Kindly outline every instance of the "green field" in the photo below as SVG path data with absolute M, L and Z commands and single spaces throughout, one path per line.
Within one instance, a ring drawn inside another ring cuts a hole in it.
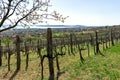
M 98 55 L 94 56 L 92 50 L 90 57 L 87 57 L 87 51 L 84 51 L 82 52 L 85 60 L 86 61 L 82 64 L 80 60 L 78 52 L 75 56 L 73 55 L 68 55 L 68 54 L 63 57 L 59 56 L 59 59 L 61 72 L 65 72 L 64 73 L 60 75 L 59 80 L 120 80 L 120 48 L 120 44 L 116 44 L 118 45 L 113 46 L 110 48 L 105 50 L 103 53 L 105 56 Z M 22 60 L 21 65 L 21 70 L 15 75 L 14 80 L 40 80 L 41 78 L 41 72 L 40 70 L 41 68 L 39 64 L 40 62 L 40 60 L 37 54 L 38 53 L 35 53 L 31 52 L 29 56 L 29 64 L 27 72 L 25 69 L 25 55 L 23 52 L 21 55 Z M 14 73 L 14 72 L 16 68 L 16 62 L 15 55 L 12 55 L 11 60 L 11 71 L 7 72 L 7 61 L 4 56 L 3 59 L 3 65 L 4 66 L 0 67 L 0 80 L 7 80 L 11 78 Z M 49 76 L 48 67 L 48 63 L 47 59 L 45 59 L 44 64 L 44 79 L 47 80 Z M 56 64 L 54 64 L 55 68 L 55 76 L 57 72 L 56 65 Z

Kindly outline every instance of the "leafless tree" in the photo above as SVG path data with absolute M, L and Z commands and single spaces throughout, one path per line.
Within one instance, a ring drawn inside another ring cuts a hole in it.
M 50 0 L 0 0 L 0 32 L 4 32 L 3 31 L 16 27 L 19 24 L 23 26 L 25 26 L 29 24 L 30 26 L 30 24 L 34 24 L 46 22 L 47 19 L 58 20 L 64 22 L 64 20 L 68 17 L 64 17 L 55 11 L 54 11 L 50 13 L 48 10 L 48 9 L 51 5 L 50 4 Z M 8 26 L 4 26 L 5 24 L 9 24 Z

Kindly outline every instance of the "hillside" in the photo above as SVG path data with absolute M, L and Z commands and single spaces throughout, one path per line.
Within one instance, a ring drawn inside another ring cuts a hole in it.
M 119 67 L 120 65 L 119 60 L 120 58 L 119 53 L 120 48 L 119 37 L 120 39 L 119 31 L 119 27 L 112 27 L 110 28 L 97 28 L 91 29 L 89 30 L 88 28 L 82 32 L 74 32 L 74 34 L 66 32 L 65 32 L 63 36 L 63 32 L 57 33 L 53 31 L 52 33 L 51 29 L 47 29 L 47 35 L 37 36 L 33 37 L 26 34 L 26 38 L 20 37 L 17 35 L 11 39 L 12 38 L 4 39 L 4 37 L 1 41 L 1 53 L 3 54 L 0 58 L 2 59 L 0 59 L 2 63 L 0 67 L 0 79 L 7 80 L 35 80 L 39 80 L 42 78 L 45 80 L 49 80 L 49 75 L 50 66 L 52 65 L 54 76 L 55 79 L 56 77 L 60 80 L 71 80 L 69 79 L 76 80 L 95 80 L 93 79 L 102 80 L 114 80 L 119 79 L 120 75 Z M 49 62 L 49 60 L 52 60 L 52 63 Z M 52 57 L 51 58 L 50 53 L 52 53 Z M 54 33 L 51 35 L 49 34 Z
M 105 56 L 98 55 L 96 56 L 91 55 L 90 57 L 86 57 L 85 60 L 84 64 L 81 63 L 79 59 L 79 55 L 77 53 L 76 56 L 71 55 L 71 56 L 66 55 L 65 57 L 60 57 L 61 72 L 62 70 L 64 73 L 60 75 L 59 80 L 91 80 L 119 80 L 120 78 L 120 61 L 119 63 L 120 55 L 120 44 L 115 45 L 117 46 L 112 46 L 112 47 L 108 49 L 104 52 Z M 25 64 L 25 57 L 23 53 L 22 60 L 22 69 L 18 72 L 14 78 L 14 80 L 40 80 L 40 71 L 39 62 L 39 58 L 35 58 L 38 56 L 34 54 L 30 56 L 30 60 L 28 70 L 26 71 L 24 70 Z M 14 65 L 15 59 L 14 60 L 12 55 L 11 66 L 12 70 L 11 71 L 7 73 L 7 65 L 2 65 L 4 66 L 0 67 L 0 80 L 6 80 L 10 79 L 10 78 L 14 73 L 15 63 Z M 48 68 L 46 65 L 44 69 L 45 70 L 44 75 L 45 73 L 45 80 L 47 80 L 48 72 L 47 70 Z M 48 64 L 47 63 L 45 58 L 45 60 L 44 65 Z M 6 63 L 6 60 L 4 60 L 4 63 Z

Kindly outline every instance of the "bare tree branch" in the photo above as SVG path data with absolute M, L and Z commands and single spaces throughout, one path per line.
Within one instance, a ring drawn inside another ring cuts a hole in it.
M 60 21 L 63 22 L 64 22 L 64 20 L 68 17 L 64 17 L 55 11 L 51 13 L 48 10 L 48 9 L 51 5 L 50 4 L 50 0 L 0 0 L 0 32 L 2 32 L 6 30 L 8 30 L 15 27 L 19 24 L 26 24 L 24 25 L 33 24 L 38 24 L 43 22 L 47 23 L 47 19 Z M 11 26 L 4 27 L 3 29 L 3 25 L 4 25 L 7 24 Z
M 24 0 L 20 0 L 14 7 L 14 8 L 11 14 L 8 15 L 7 18 L 13 15 L 17 6 Z
M 11 5 L 11 1 L 9 1 L 8 7 L 7 11 L 2 20 L 0 23 L 0 28 L 2 26 L 4 22 L 7 18 L 8 14 L 9 14 Z

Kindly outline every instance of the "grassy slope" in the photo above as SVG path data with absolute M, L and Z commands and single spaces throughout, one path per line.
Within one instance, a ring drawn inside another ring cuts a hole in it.
M 87 58 L 84 64 L 81 64 L 79 61 L 79 60 L 75 62 L 70 64 L 70 66 L 66 67 L 67 72 L 63 75 L 62 74 L 61 80 L 120 80 L 120 44 L 119 44 L 115 46 L 114 46 L 110 49 L 106 50 L 106 52 L 104 52 L 105 56 L 104 57 L 99 55 L 93 57 Z
M 95 56 L 87 57 L 85 59 L 85 63 L 83 64 L 82 65 L 79 59 L 79 55 L 77 53 L 76 56 L 70 55 L 72 56 L 65 55 L 67 56 L 62 57 L 61 56 L 59 60 L 60 62 L 60 67 L 62 71 L 65 71 L 65 73 L 60 76 L 59 80 L 119 80 L 120 78 L 120 61 L 120 44 L 114 46 L 110 49 L 106 50 L 106 52 L 104 52 L 105 56 L 104 57 L 99 55 Z M 40 63 L 38 56 L 37 57 L 36 53 L 34 53 L 30 55 L 30 60 L 29 64 L 28 71 L 25 71 L 25 56 L 22 55 L 22 64 L 21 71 L 18 72 L 14 79 L 15 80 L 40 80 L 40 72 L 39 61 Z M 3 78 L 3 77 L 7 72 L 7 62 L 4 58 L 4 64 L 1 68 L 0 66 L 0 80 L 7 80 L 11 77 L 14 72 L 16 66 L 15 65 L 15 61 L 14 56 L 12 56 L 11 61 L 11 68 L 12 70 Z M 44 66 L 44 70 L 45 80 L 49 79 L 48 78 L 48 64 L 47 59 L 45 59 Z M 55 72 L 57 72 L 56 70 L 55 68 Z

